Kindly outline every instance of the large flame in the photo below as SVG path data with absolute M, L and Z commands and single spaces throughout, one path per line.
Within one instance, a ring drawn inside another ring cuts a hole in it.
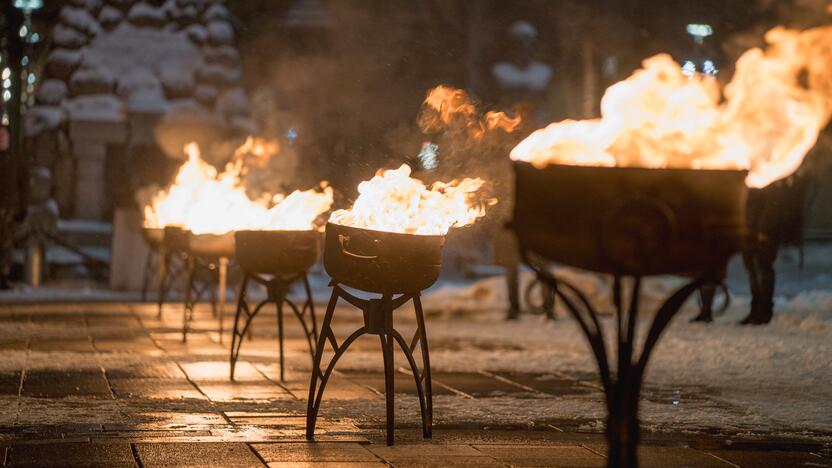
M 330 215 L 330 222 L 343 225 L 390 232 L 429 235 L 445 235 L 450 228 L 470 225 L 485 214 L 484 205 L 473 200 L 473 195 L 485 182 L 481 179 L 471 179 L 455 180 L 448 183 L 437 182 L 428 188 L 422 181 L 410 177 L 411 169 L 408 165 L 403 165 L 397 169 L 380 171 L 371 179 L 360 183 L 358 187 L 359 196 L 350 210 L 337 210 Z
M 212 166 L 201 159 L 199 148 L 194 142 L 185 147 L 189 159 L 180 169 L 173 184 L 168 188 L 156 194 L 144 210 L 145 228 L 161 228 L 167 226 L 177 226 L 185 228 L 196 234 L 222 234 L 237 230 L 308 230 L 316 228 L 315 221 L 323 213 L 330 209 L 333 199 L 333 192 L 326 182 L 321 182 L 321 190 L 294 191 L 287 196 L 269 194 L 258 200 L 250 200 L 240 182 L 240 176 L 243 166 L 237 158 L 220 173 Z
M 601 118 L 581 121 L 568 120 L 552 124 L 535 132 L 513 149 L 511 159 L 529 162 L 538 167 L 554 164 L 710 169 L 748 169 L 746 184 L 751 187 L 763 187 L 794 172 L 815 143 L 820 131 L 827 123 L 832 112 L 832 26 L 802 31 L 775 28 L 766 35 L 767 50 L 751 49 L 739 58 L 733 80 L 725 87 L 723 100 L 717 83 L 712 77 L 697 75 L 688 78 L 668 55 L 658 55 L 643 61 L 643 67 L 627 79 L 608 88 L 601 102 Z

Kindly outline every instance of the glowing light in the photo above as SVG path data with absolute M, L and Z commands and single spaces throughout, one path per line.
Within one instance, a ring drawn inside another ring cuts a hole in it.
M 555 123 L 533 133 L 512 150 L 511 159 L 530 162 L 538 167 L 555 164 L 707 169 L 748 169 L 746 184 L 751 187 L 763 187 L 794 172 L 817 140 L 819 132 L 827 123 L 832 113 L 832 27 L 828 26 L 801 31 L 776 28 L 766 33 L 767 49 L 751 49 L 738 60 L 733 78 L 722 93 L 713 75 L 697 74 L 689 75 L 667 55 L 658 55 L 644 61 L 642 67 L 625 80 L 609 87 L 601 100 L 601 119 Z
M 688 60 L 686 61 L 685 61 L 681 68 L 682 69 L 682 73 L 686 76 L 691 77 L 696 73 L 696 66 L 694 62 L 689 60 Z
M 35 10 L 39 9 L 43 7 L 43 0 L 14 0 L 14 7 L 21 10 L 28 11 Z
M 474 200 L 473 196 L 485 182 L 481 179 L 472 179 L 454 180 L 448 183 L 437 182 L 428 188 L 421 180 L 410 178 L 411 168 L 407 165 L 403 165 L 397 169 L 380 171 L 369 181 L 361 182 L 358 187 L 359 196 L 350 210 L 337 210 L 331 214 L 329 221 L 333 223 L 361 228 L 401 233 L 429 235 L 443 235 L 452 227 L 459 227 L 471 224 L 485 214 L 485 205 Z M 493 200 L 485 203 L 497 203 Z
M 199 149 L 195 143 L 190 143 L 185 149 L 189 159 L 180 169 L 173 184 L 166 189 L 156 193 L 144 209 L 144 227 L 159 228 L 167 226 L 181 226 L 197 234 L 222 234 L 236 230 L 310 230 L 318 227 L 316 221 L 319 216 L 330 209 L 333 199 L 333 191 L 324 180 L 320 188 L 293 192 L 287 196 L 280 194 L 267 194 L 258 200 L 250 200 L 239 178 L 243 168 L 240 158 L 228 165 L 221 174 L 212 166 L 201 159 Z M 243 146 L 256 156 L 271 150 L 255 144 L 250 140 Z
M 713 34 L 713 28 L 708 24 L 688 24 L 686 27 L 686 31 L 691 35 L 695 37 L 702 37 L 702 38 L 710 36 Z
M 2 74 L 0 77 L 1 78 L 4 80 L 9 79 L 11 75 L 11 71 L 10 68 L 7 67 L 3 69 Z
M 8 90 L 4 90 L 3 93 L 3 100 L 5 101 L 9 101 L 11 98 L 11 92 Z

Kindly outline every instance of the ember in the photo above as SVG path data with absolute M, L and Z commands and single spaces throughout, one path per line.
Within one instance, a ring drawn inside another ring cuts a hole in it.
M 241 150 L 237 151 L 234 159 L 221 174 L 212 166 L 201 159 L 198 145 L 191 143 L 185 149 L 189 159 L 180 169 L 173 184 L 155 195 L 149 205 L 144 207 L 145 228 L 159 228 L 167 226 L 178 226 L 186 228 L 196 234 L 222 234 L 237 230 L 310 230 L 316 227 L 315 220 L 330 208 L 333 200 L 333 191 L 324 180 L 319 190 L 295 191 L 288 195 L 276 194 L 267 194 L 256 200 L 250 200 L 240 179 L 246 168 Z M 251 151 L 246 150 L 245 154 L 262 155 L 265 150 Z
M 473 179 L 467 178 L 446 183 L 436 182 L 429 189 L 422 181 L 410 177 L 411 168 L 404 164 L 399 169 L 380 171 L 370 180 L 360 183 L 358 187 L 359 196 L 350 210 L 336 210 L 330 217 L 330 222 L 341 225 L 397 233 L 429 235 L 445 235 L 450 228 L 470 225 L 485 214 L 485 205 L 496 203 L 496 199 L 478 203 L 474 198 L 474 193 L 481 188 L 484 182 L 481 178 Z
M 822 27 L 801 32 L 782 28 L 773 29 L 765 36 L 769 46 L 766 50 L 751 49 L 740 57 L 733 80 L 725 87 L 723 102 L 714 77 L 703 75 L 686 76 L 679 65 L 667 55 L 658 55 L 643 61 L 643 67 L 627 79 L 608 88 L 601 102 L 601 119 L 579 121 L 564 120 L 537 131 L 512 150 L 511 159 L 529 162 L 539 168 L 552 164 L 704 169 L 749 169 L 746 184 L 754 188 L 763 187 L 794 172 L 813 145 L 832 112 L 832 56 L 827 45 L 832 37 L 832 27 Z

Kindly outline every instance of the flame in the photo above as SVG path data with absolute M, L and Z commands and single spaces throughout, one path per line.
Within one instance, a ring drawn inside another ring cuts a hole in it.
M 683 74 L 680 66 L 667 55 L 661 54 L 645 60 L 642 67 L 627 79 L 608 87 L 601 102 L 601 118 L 581 121 L 568 120 L 552 124 L 533 133 L 512 150 L 511 159 L 529 162 L 538 167 L 554 164 L 602 166 L 629 166 L 655 168 L 732 169 L 749 169 L 746 184 L 751 187 L 763 187 L 796 171 L 832 114 L 832 26 L 801 31 L 775 28 L 766 35 L 767 49 L 752 49 L 743 54 L 738 61 L 733 79 L 725 88 L 723 97 L 715 78 L 699 75 L 689 77 Z
M 350 210 L 337 210 L 331 214 L 329 221 L 338 224 L 368 229 L 400 233 L 430 235 L 445 235 L 450 228 L 470 225 L 486 213 L 483 204 L 475 202 L 472 196 L 485 182 L 481 179 L 470 179 L 454 180 L 448 183 L 436 182 L 429 189 L 422 181 L 410 177 L 411 168 L 405 164 L 397 169 L 380 171 L 371 179 L 360 183 L 358 187 L 359 196 Z M 497 201 L 488 201 L 491 205 Z
M 243 144 L 235 150 L 232 159 L 232 164 L 242 164 L 241 172 L 245 172 L 251 166 L 262 168 L 266 166 L 271 158 L 278 153 L 280 148 L 277 141 L 249 136 Z
M 419 118 L 419 125 L 423 132 L 430 133 L 448 129 L 453 130 L 465 130 L 471 139 L 480 140 L 487 131 L 499 129 L 507 133 L 515 131 L 520 125 L 522 118 L 518 115 L 513 118 L 502 112 L 487 112 L 484 116 L 480 116 L 474 102 L 464 90 L 440 85 L 428 91 Z
M 185 149 L 189 159 L 181 166 L 173 184 L 153 197 L 151 203 L 144 208 L 145 228 L 161 228 L 167 226 L 180 226 L 198 234 L 222 234 L 236 230 L 314 230 L 316 218 L 329 209 L 333 201 L 333 191 L 324 180 L 321 184 L 321 190 L 294 191 L 287 196 L 269 194 L 258 200 L 250 200 L 240 182 L 240 176 L 243 166 L 239 160 L 231 162 L 221 174 L 212 166 L 201 159 L 199 148 L 195 143 L 189 143 Z

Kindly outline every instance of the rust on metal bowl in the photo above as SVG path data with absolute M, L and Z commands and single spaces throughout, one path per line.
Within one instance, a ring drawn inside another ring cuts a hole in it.
M 539 169 L 526 162 L 514 162 L 516 179 L 514 215 L 510 226 L 515 232 L 522 247 L 557 262 L 593 271 L 622 275 L 678 274 L 703 271 L 722 267 L 729 257 L 741 249 L 746 235 L 745 215 L 746 201 L 745 171 L 725 170 L 661 169 L 552 165 Z
M 324 262 L 327 273 L 338 283 L 364 291 L 385 294 L 416 293 L 430 286 L 437 280 L 440 270 L 441 258 L 445 237 L 441 235 L 425 235 L 407 234 L 373 230 L 328 223 L 326 227 Z

